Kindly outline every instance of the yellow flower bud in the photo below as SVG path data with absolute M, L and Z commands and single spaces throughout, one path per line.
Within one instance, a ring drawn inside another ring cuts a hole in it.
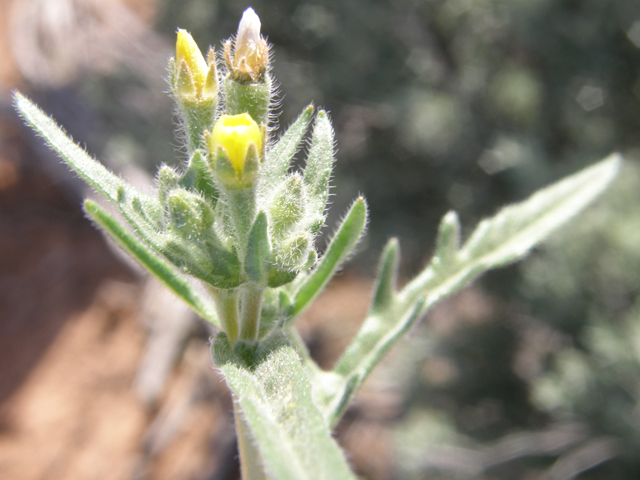
M 185 30 L 178 28 L 176 46 L 176 68 L 179 70 L 185 67 L 190 78 L 189 86 L 182 86 L 188 89 L 190 94 L 200 97 L 206 82 L 209 67 L 196 43 L 190 34 Z
M 262 145 L 262 132 L 260 128 L 250 115 L 246 113 L 236 115 L 222 115 L 217 121 L 209 138 L 210 150 L 214 155 L 218 147 L 222 148 L 234 169 L 238 174 L 242 174 L 245 164 L 250 146 L 254 145 L 258 154 L 261 155 Z

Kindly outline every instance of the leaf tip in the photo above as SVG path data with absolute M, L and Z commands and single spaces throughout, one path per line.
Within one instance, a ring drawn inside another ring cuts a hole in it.
M 615 152 L 610 155 L 602 162 L 603 166 L 606 166 L 609 173 L 612 179 L 617 175 L 622 167 L 624 160 L 623 155 L 619 152 Z
M 90 215 L 94 214 L 97 210 L 98 206 L 95 202 L 89 199 L 85 199 L 83 202 L 83 208 L 86 213 Z

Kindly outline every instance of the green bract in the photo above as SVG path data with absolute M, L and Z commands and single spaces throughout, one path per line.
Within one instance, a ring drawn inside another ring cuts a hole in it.
M 618 171 L 620 160 L 617 154 L 537 193 L 523 203 L 506 208 L 492 218 L 481 222 L 469 239 L 461 245 L 459 220 L 453 211 L 444 217 L 438 234 L 435 254 L 426 268 L 400 291 L 396 285 L 399 251 L 398 241 L 391 240 L 382 254 L 370 311 L 361 329 L 331 372 L 322 371 L 310 357 L 292 325 L 323 289 L 355 247 L 367 224 L 367 207 L 362 197 L 355 200 L 322 256 L 314 250 L 314 238 L 324 223 L 334 152 L 334 132 L 326 112 L 308 107 L 275 143 L 267 138 L 272 93 L 267 46 L 259 31 L 259 18 L 249 9 L 242 21 L 235 46 L 231 39 L 224 48 L 228 71 L 221 83 L 212 50 L 206 63 L 190 35 L 179 29 L 176 60 L 170 60 L 170 86 L 182 118 L 189 161 L 181 170 L 162 165 L 156 177 L 156 195 L 142 194 L 85 153 L 48 116 L 21 94 L 15 93 L 15 106 L 25 120 L 74 171 L 117 207 L 124 223 L 88 199 L 84 209 L 91 219 L 198 314 L 222 330 L 213 343 L 213 356 L 237 399 L 236 414 L 243 475 L 245 479 L 355 479 L 330 432 L 351 401 L 358 388 L 387 351 L 438 300 L 458 290 L 486 270 L 508 264 L 526 255 L 534 245 L 585 207 L 603 191 Z M 313 120 L 306 165 L 301 172 L 289 172 L 289 166 Z M 201 282 L 207 295 L 193 285 Z

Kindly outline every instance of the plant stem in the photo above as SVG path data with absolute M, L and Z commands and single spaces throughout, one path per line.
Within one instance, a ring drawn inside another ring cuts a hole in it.
M 210 290 L 217 306 L 218 314 L 223 331 L 225 331 L 230 341 L 232 345 L 238 338 L 238 326 L 239 320 L 238 303 L 239 295 L 238 290 L 214 289 L 210 289 Z
M 248 342 L 253 342 L 258 340 L 262 300 L 264 288 L 250 286 L 242 290 L 242 304 L 239 339 Z
M 238 404 L 234 402 L 234 415 L 240 460 L 241 476 L 242 480 L 268 480 L 263 470 L 260 455 L 256 447 L 254 439 L 250 436 L 248 427 Z

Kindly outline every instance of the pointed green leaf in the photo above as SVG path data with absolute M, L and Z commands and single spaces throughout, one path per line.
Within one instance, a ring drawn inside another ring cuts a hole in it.
M 307 192 L 309 200 L 309 214 L 322 217 L 328 196 L 329 180 L 333 164 L 334 142 L 333 128 L 326 112 L 320 110 L 317 115 L 315 123 L 309 152 L 306 166 L 304 172 L 304 181 L 307 186 Z
M 124 228 L 116 219 L 94 202 L 86 200 L 84 204 L 84 210 L 93 221 L 108 233 L 111 238 L 128 253 L 186 303 L 200 316 L 219 327 L 218 320 L 212 305 L 202 299 L 186 279 L 182 278 L 171 266 L 159 257 Z
M 405 302 L 409 302 L 428 293 L 425 309 L 429 307 L 439 299 L 461 288 L 484 271 L 511 263 L 527 254 L 531 248 L 542 241 L 553 231 L 577 214 L 602 193 L 616 175 L 621 165 L 621 155 L 615 154 L 606 159 L 573 175 L 539 191 L 524 202 L 506 207 L 493 217 L 480 222 L 469 239 L 457 253 L 457 262 L 448 269 L 438 267 L 445 262 L 435 260 L 414 280 L 401 292 Z
M 377 279 L 377 284 L 375 289 L 371 308 L 372 312 L 377 312 L 387 310 L 391 308 L 396 295 L 396 288 L 399 258 L 399 245 L 397 239 L 394 238 L 389 241 L 386 246 L 381 258 Z
M 285 178 L 287 171 L 292 160 L 299 148 L 303 137 L 306 132 L 314 110 L 313 106 L 309 105 L 287 130 L 273 147 L 267 151 L 265 163 L 262 167 L 261 177 L 263 182 L 260 188 L 268 195 L 273 187 Z
M 323 415 L 330 421 L 330 425 L 335 425 L 344 412 L 345 406 L 349 404 L 350 399 L 344 399 L 345 395 L 355 396 L 357 389 L 391 348 L 410 328 L 419 319 L 425 299 L 420 299 L 408 309 L 396 309 L 392 312 L 384 312 L 384 314 L 373 314 L 367 317 L 357 335 L 347 348 L 337 363 L 332 372 L 343 378 L 342 383 L 334 386 L 333 396 L 329 395 L 322 411 Z M 358 384 L 353 386 L 354 378 L 358 380 Z
M 124 181 L 105 168 L 102 164 L 92 158 L 79 146 L 47 115 L 24 96 L 16 92 L 14 96 L 15 105 L 21 116 L 45 141 L 64 161 L 67 165 L 82 177 L 90 186 L 113 202 L 117 202 L 117 191 L 119 187 L 129 187 Z
M 619 155 L 613 155 L 605 160 L 540 191 L 521 203 L 507 207 L 490 219 L 482 221 L 461 249 L 457 249 L 459 230 L 457 218 L 454 214 L 448 214 L 441 224 L 436 255 L 428 267 L 402 290 L 388 308 L 372 311 L 332 372 L 344 378 L 341 384 L 332 386 L 331 394 L 325 392 L 323 412 L 326 418 L 336 421 L 340 413 L 331 405 L 337 405 L 347 389 L 347 383 L 355 374 L 364 380 L 392 345 L 431 307 L 440 299 L 457 291 L 483 272 L 512 262 L 523 256 L 536 244 L 583 209 L 603 191 L 618 172 L 621 162 Z
M 338 446 L 334 440 L 322 416 L 312 401 L 311 386 L 300 363 L 300 359 L 292 347 L 285 344 L 275 348 L 248 368 L 243 365 L 248 358 L 246 354 L 240 359 L 233 352 L 225 335 L 221 333 L 215 340 L 213 348 L 216 363 L 224 375 L 240 409 L 249 432 L 259 453 L 268 478 L 275 480 L 355 480 Z
M 200 150 L 196 150 L 189 160 L 189 164 L 182 177 L 178 181 L 180 185 L 190 190 L 194 190 L 203 196 L 202 197 L 210 203 L 211 208 L 215 208 L 219 195 L 219 193 L 214 183 L 213 176 Z
M 293 304 L 293 310 L 289 321 L 292 322 L 317 296 L 324 288 L 354 248 L 363 232 L 367 219 L 367 207 L 364 198 L 358 198 L 354 203 L 330 243 L 328 249 L 315 268 L 297 289 Z
M 245 260 L 245 271 L 249 280 L 258 285 L 266 285 L 268 277 L 269 267 L 271 252 L 270 243 L 268 235 L 268 227 L 266 214 L 261 210 L 257 215 L 249 235 L 249 240 Z
M 458 253 L 460 246 L 460 231 L 461 229 L 457 212 L 451 211 L 444 216 L 439 227 L 435 251 L 432 263 L 434 268 L 447 268 L 453 267 L 458 260 Z

